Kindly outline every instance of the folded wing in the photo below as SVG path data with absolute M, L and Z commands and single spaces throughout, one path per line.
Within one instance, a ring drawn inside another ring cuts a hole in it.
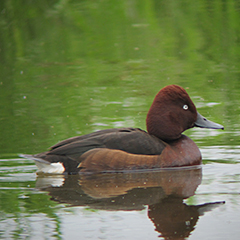
M 84 153 L 92 149 L 97 148 L 102 148 L 115 149 L 122 150 L 129 153 L 151 155 L 155 155 L 160 154 L 165 147 L 165 143 L 159 139 L 138 128 L 122 128 L 118 129 L 110 129 L 98 131 L 93 133 L 81 136 L 71 138 L 58 143 L 52 147 L 49 151 L 35 155 L 34 157 L 42 158 L 50 162 L 56 162 L 60 161 L 64 156 L 73 161 L 80 162 L 80 156 Z

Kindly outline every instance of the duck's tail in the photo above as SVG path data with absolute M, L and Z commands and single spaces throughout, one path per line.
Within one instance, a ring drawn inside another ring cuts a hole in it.
M 37 173 L 39 174 L 43 173 L 48 174 L 62 174 L 65 170 L 65 168 L 61 162 L 56 162 L 52 163 L 43 159 L 36 157 L 33 155 L 23 154 L 19 154 L 19 156 L 25 158 L 30 159 L 35 161 L 35 163 L 38 168 L 38 169 Z

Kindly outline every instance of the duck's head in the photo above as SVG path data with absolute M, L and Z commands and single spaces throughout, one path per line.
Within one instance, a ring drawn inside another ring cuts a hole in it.
M 181 137 L 181 133 L 190 128 L 195 127 L 218 129 L 225 129 L 222 125 L 212 122 L 208 120 L 198 113 L 194 104 L 187 93 L 182 87 L 175 85 L 169 85 L 160 90 L 156 96 L 148 112 L 146 121 L 149 134 L 154 135 L 159 138 L 164 140 L 169 141 L 177 139 Z

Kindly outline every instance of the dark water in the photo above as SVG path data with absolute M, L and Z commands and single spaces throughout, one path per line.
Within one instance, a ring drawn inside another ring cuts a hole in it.
M 133 1 L 37 1 L 2 1 L 0 6 L 0 239 L 80 239 L 118 239 L 238 239 L 240 232 L 239 228 L 240 150 L 240 86 L 239 1 Z M 19 153 L 35 153 L 45 151 L 48 147 L 65 138 L 98 130 L 115 127 L 139 127 L 145 130 L 145 117 L 155 95 L 160 89 L 169 84 L 178 84 L 185 88 L 195 103 L 200 113 L 211 120 L 224 125 L 225 130 L 192 129 L 185 132 L 198 144 L 203 156 L 203 169 L 181 169 L 170 171 L 108 175 L 64 177 L 60 176 L 36 177 L 36 168 L 33 162 L 18 158 Z

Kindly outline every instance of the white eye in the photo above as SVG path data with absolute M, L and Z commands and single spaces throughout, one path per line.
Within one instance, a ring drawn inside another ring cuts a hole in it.
M 188 105 L 183 105 L 183 109 L 186 110 L 188 109 Z

